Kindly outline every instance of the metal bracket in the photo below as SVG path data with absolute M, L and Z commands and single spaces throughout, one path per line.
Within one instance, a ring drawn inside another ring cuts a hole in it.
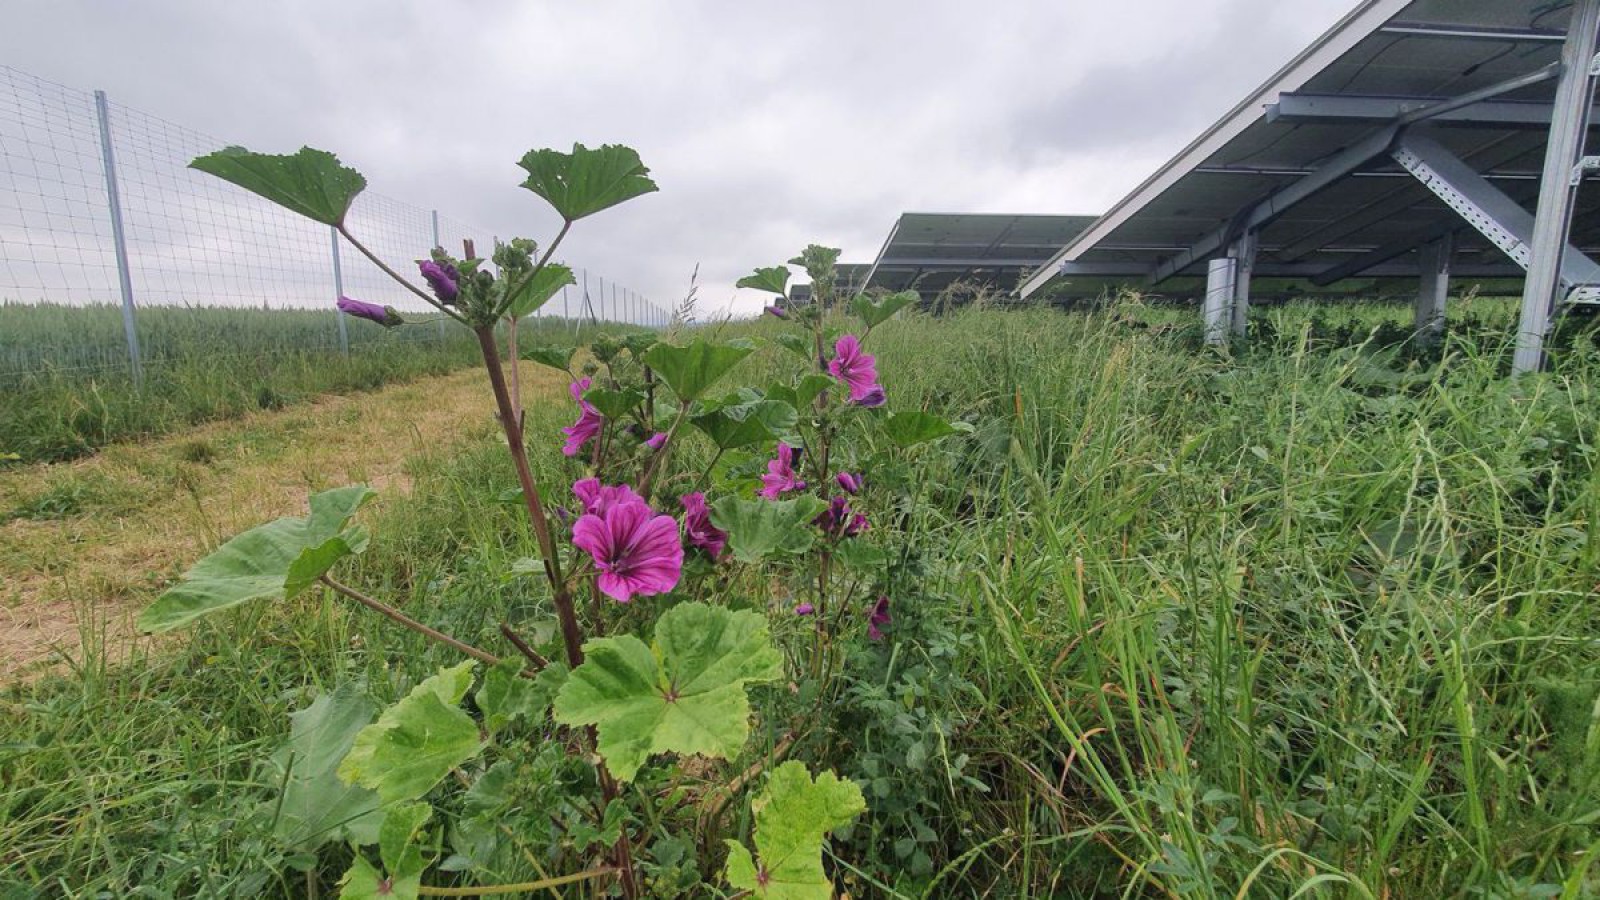
M 1525 270 L 1531 265 L 1534 218 L 1524 207 L 1512 200 L 1472 168 L 1434 140 L 1423 135 L 1408 133 L 1402 137 L 1391 154 L 1396 161 L 1427 187 L 1493 244 Z M 1600 266 L 1573 246 L 1566 245 L 1560 257 L 1559 282 L 1568 302 L 1591 302 L 1591 298 L 1600 298 Z
M 1586 173 L 1593 170 L 1600 169 L 1600 156 L 1587 155 L 1580 158 L 1573 168 L 1570 178 L 1569 184 L 1573 187 L 1580 185 Z

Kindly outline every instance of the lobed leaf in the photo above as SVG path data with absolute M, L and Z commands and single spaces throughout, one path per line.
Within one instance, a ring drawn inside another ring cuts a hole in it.
M 492 735 L 517 718 L 522 717 L 531 721 L 539 718 L 550 703 L 551 693 L 545 686 L 543 672 L 538 680 L 522 677 L 523 664 L 519 659 L 509 658 L 487 670 L 482 684 L 475 695 L 475 703 L 482 713 L 485 727 Z
M 885 296 L 881 301 L 875 302 L 865 294 L 858 294 L 852 301 L 851 308 L 864 322 L 869 329 L 883 323 L 904 307 L 917 302 L 921 296 L 915 291 L 905 291 Z
M 775 267 L 757 268 L 752 274 L 739 279 L 736 283 L 736 288 L 748 288 L 776 294 L 782 296 L 786 294 L 788 281 L 791 275 L 790 270 L 785 266 L 773 266 Z
M 532 347 L 521 351 L 521 356 L 526 359 L 570 374 L 571 361 L 576 352 L 576 348 L 539 347 Z
M 219 177 L 315 221 L 332 226 L 342 225 L 351 203 L 366 186 L 366 180 L 358 171 L 341 165 L 336 155 L 305 146 L 293 155 L 274 155 L 253 152 L 239 146 L 230 146 L 192 160 L 190 167 Z
M 619 390 L 597 387 L 584 392 L 583 398 L 608 419 L 617 420 L 625 418 L 645 400 L 645 394 L 637 390 L 629 388 Z
M 859 786 L 826 770 L 813 781 L 803 762 L 789 761 L 777 767 L 761 796 L 751 803 L 755 814 L 754 842 L 760 862 L 740 842 L 728 840 L 729 856 L 724 876 L 730 885 L 769 900 L 830 900 L 834 891 L 821 862 L 822 844 L 829 832 L 847 825 L 866 808 Z
M 521 318 L 531 314 L 542 307 L 564 287 L 577 284 L 572 268 L 561 264 L 548 263 L 522 285 L 520 290 L 510 301 L 503 314 L 515 318 Z
M 666 752 L 728 758 L 740 751 L 748 736 L 750 709 L 745 685 L 781 679 L 783 659 L 769 639 L 765 618 L 754 612 L 729 610 L 691 601 L 674 607 L 659 617 L 651 646 L 632 635 L 596 639 L 584 645 L 585 662 L 573 670 L 555 699 L 555 721 L 572 726 L 597 726 L 599 752 L 618 779 L 630 782 L 651 755 Z
M 754 564 L 772 553 L 802 554 L 811 547 L 815 536 L 809 524 L 827 507 L 827 503 L 815 497 L 803 496 L 788 500 L 774 501 L 762 499 L 747 500 L 730 495 L 719 500 L 711 508 L 712 523 L 728 535 L 727 547 L 739 561 Z
M 883 424 L 884 433 L 901 448 L 959 433 L 971 433 L 973 427 L 966 423 L 952 423 L 932 414 L 919 411 L 894 412 Z
M 368 536 L 364 529 L 348 526 L 349 519 L 377 493 L 366 486 L 352 486 L 315 493 L 309 499 L 310 513 L 306 518 L 285 517 L 241 533 L 199 561 L 137 618 L 137 626 L 144 632 L 161 632 L 184 626 L 201 617 L 257 599 L 291 598 L 314 582 L 342 558 L 364 551 Z
M 382 803 L 389 804 L 418 799 L 439 783 L 451 770 L 477 754 L 483 747 L 476 722 L 458 706 L 473 682 L 473 662 L 468 661 L 429 677 L 379 716 L 378 721 L 362 729 L 337 772 L 344 783 L 357 784 L 376 791 Z
M 381 817 L 377 794 L 364 787 L 344 784 L 335 773 L 360 731 L 371 722 L 377 710 L 360 683 L 343 682 L 330 694 L 322 694 L 309 706 L 290 715 L 291 733 L 288 742 L 269 761 L 272 782 L 283 784 L 283 792 L 276 804 L 275 837 L 287 847 L 312 850 L 339 837 L 357 845 L 376 842 Z
M 753 351 L 753 347 L 710 343 L 700 338 L 687 346 L 681 347 L 663 342 L 657 343 L 645 354 L 644 361 L 671 388 L 681 401 L 686 403 L 697 399 L 718 380 Z
M 726 450 L 768 442 L 791 432 L 798 421 L 798 413 L 794 406 L 782 401 L 762 398 L 728 403 L 691 418 L 690 423 L 706 434 L 719 449 Z
M 571 154 L 549 149 L 530 150 L 518 164 L 529 173 L 521 185 L 542 197 L 569 223 L 658 189 L 636 151 L 623 145 L 604 145 L 593 150 L 575 142 Z

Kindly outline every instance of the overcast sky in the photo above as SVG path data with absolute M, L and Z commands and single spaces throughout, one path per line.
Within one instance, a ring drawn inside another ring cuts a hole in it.
M 1355 0 L 1052 0 L 758 3 L 627 0 L 408 2 L 401 0 L 241 3 L 212 0 L 11 0 L 0 36 L 0 62 L 73 87 L 105 89 L 115 101 L 254 149 L 286 153 L 305 143 L 334 151 L 366 174 L 373 189 L 500 234 L 547 238 L 554 225 L 538 198 L 516 187 L 524 174 L 514 163 L 528 148 L 623 142 L 638 149 L 662 191 L 581 222 L 563 248 L 570 261 L 599 269 L 661 302 L 679 298 L 699 263 L 701 312 L 759 310 L 757 295 L 736 296 L 732 282 L 755 267 L 781 263 L 811 241 L 844 248 L 844 261 L 870 261 L 900 211 L 1098 214 L 1118 199 L 1352 7 Z

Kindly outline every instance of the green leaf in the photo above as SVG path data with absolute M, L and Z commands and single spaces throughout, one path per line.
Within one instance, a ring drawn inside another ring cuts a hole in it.
M 865 569 L 881 569 L 887 562 L 889 557 L 884 549 L 875 546 L 863 539 L 857 538 L 843 541 L 834 548 L 834 559 L 844 566 Z
M 518 717 L 524 717 L 531 721 L 539 717 L 550 702 L 550 694 L 542 690 L 538 681 L 521 676 L 523 666 L 519 659 L 510 658 L 489 669 L 475 696 L 476 704 L 483 714 L 485 727 L 492 735 Z
M 570 154 L 548 149 L 528 151 L 519 164 L 529 175 L 520 185 L 543 197 L 569 223 L 641 195 L 659 190 L 636 151 L 621 145 L 605 145 L 593 150 L 575 143 Z
M 901 448 L 959 433 L 971 433 L 973 427 L 966 423 L 951 423 L 937 416 L 922 411 L 907 411 L 892 414 L 883 424 L 884 433 Z
M 632 635 L 596 639 L 585 644 L 585 662 L 573 670 L 557 696 L 554 707 L 555 721 L 572 726 L 597 726 L 599 752 L 618 779 L 630 782 L 652 754 L 667 752 L 729 758 L 738 753 L 748 737 L 750 709 L 745 684 L 776 681 L 782 677 L 782 657 L 770 641 L 764 616 L 691 602 L 677 605 L 659 617 L 651 646 Z
M 334 154 L 304 146 L 294 155 L 276 155 L 256 153 L 239 146 L 230 146 L 219 151 L 193 159 L 190 167 L 219 177 L 315 221 L 332 226 L 341 225 L 353 200 L 366 186 L 366 179 L 356 170 L 343 166 Z
M 384 804 L 413 800 L 423 796 L 457 766 L 476 755 L 482 748 L 477 724 L 458 705 L 473 682 L 473 662 L 468 661 L 430 677 L 381 714 L 377 722 L 362 729 L 337 773 L 343 781 L 375 790 Z
M 917 302 L 921 296 L 915 291 L 905 291 L 889 295 L 876 303 L 865 294 L 857 294 L 851 305 L 852 309 L 865 323 L 869 329 L 883 323 L 904 307 Z
M 726 450 L 767 442 L 789 433 L 798 422 L 798 413 L 794 406 L 778 400 L 756 399 L 727 404 L 690 419 L 691 424 L 708 435 L 719 449 Z
M 162 632 L 186 625 L 198 618 L 254 600 L 266 598 L 292 598 L 347 555 L 363 552 L 368 538 L 364 529 L 346 526 L 357 510 L 377 494 L 366 486 L 351 486 L 313 494 L 310 498 L 310 516 L 303 518 L 284 517 L 241 533 L 198 562 L 138 617 L 137 626 L 145 632 Z
M 814 343 L 804 335 L 789 332 L 785 332 L 773 337 L 774 342 L 796 354 L 809 362 L 813 361 L 814 351 Z
M 736 288 L 748 288 L 785 296 L 791 272 L 785 265 L 764 268 L 757 268 L 753 274 L 739 279 L 736 283 Z
M 802 406 L 810 405 L 822 392 L 835 385 L 835 381 L 832 377 L 818 373 L 811 373 L 802 377 L 796 387 L 796 396 L 798 403 Z
M 556 369 L 570 373 L 570 366 L 571 362 L 577 348 L 538 347 L 532 347 L 521 351 L 522 358 Z
M 419 897 L 420 873 L 408 879 L 387 879 L 358 852 L 339 883 L 341 900 L 415 900 Z
M 645 355 L 645 362 L 667 383 L 682 402 L 690 402 L 697 399 L 713 384 L 752 352 L 753 348 L 723 344 L 715 344 L 697 339 L 686 347 L 657 342 Z
M 834 892 L 822 864 L 822 845 L 828 833 L 846 825 L 866 809 L 860 787 L 826 770 L 813 781 L 803 762 L 789 761 L 776 768 L 762 795 L 751 804 L 755 814 L 754 842 L 760 862 L 738 841 L 727 841 L 729 852 L 726 875 L 729 884 L 769 900 L 830 900 Z
M 815 497 L 804 496 L 788 500 L 774 501 L 762 499 L 748 500 L 729 495 L 719 500 L 711 509 L 712 523 L 728 534 L 728 547 L 738 560 L 754 564 L 773 552 L 803 553 L 812 546 L 814 535 L 809 524 L 827 507 L 827 503 Z
M 311 851 L 334 839 L 342 838 L 356 844 L 375 843 L 381 817 L 378 797 L 373 791 L 341 782 L 334 771 L 350 749 L 358 732 L 371 722 L 377 710 L 360 683 L 343 682 L 330 694 L 322 694 L 309 706 L 290 715 L 291 733 L 288 742 L 269 760 L 270 781 L 284 786 L 276 805 L 275 837 L 286 847 Z
M 503 314 L 514 318 L 520 318 L 531 314 L 543 306 L 565 286 L 576 284 L 576 279 L 572 269 L 564 265 L 552 263 L 548 263 L 528 280 L 512 300 Z
M 584 399 L 590 403 L 606 418 L 615 420 L 627 417 L 646 397 L 643 393 L 633 389 L 614 390 L 597 387 L 584 392 Z
M 389 809 L 383 820 L 379 833 L 380 858 L 388 872 L 399 874 L 414 870 L 419 875 L 423 869 L 420 850 L 415 845 L 415 836 L 432 815 L 432 809 L 427 803 L 414 802 L 395 805 Z

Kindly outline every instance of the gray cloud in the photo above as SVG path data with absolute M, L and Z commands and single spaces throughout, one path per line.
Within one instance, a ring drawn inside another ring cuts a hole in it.
M 517 158 L 529 147 L 624 141 L 640 150 L 663 192 L 584 222 L 567 244 L 570 259 L 609 273 L 662 302 L 679 296 L 698 262 L 705 305 L 719 308 L 733 297 L 732 281 L 752 267 L 780 262 L 812 240 L 842 246 L 847 260 L 871 259 L 894 217 L 906 210 L 1094 213 L 1107 207 L 1341 15 L 1351 0 L 1090 3 L 1085 0 L 853 3 L 828 0 L 802 5 L 625 0 L 576 4 L 501 0 L 240 4 L 177 0 L 133 4 L 96 0 L 57 0 L 10 9 L 0 52 L 9 65 L 77 87 L 101 87 L 124 104 L 252 148 L 283 150 L 307 143 L 335 150 L 366 173 L 375 189 L 504 235 L 548 236 L 553 223 L 534 197 L 518 190 Z M 758 297 L 739 297 L 738 311 L 758 309 Z

